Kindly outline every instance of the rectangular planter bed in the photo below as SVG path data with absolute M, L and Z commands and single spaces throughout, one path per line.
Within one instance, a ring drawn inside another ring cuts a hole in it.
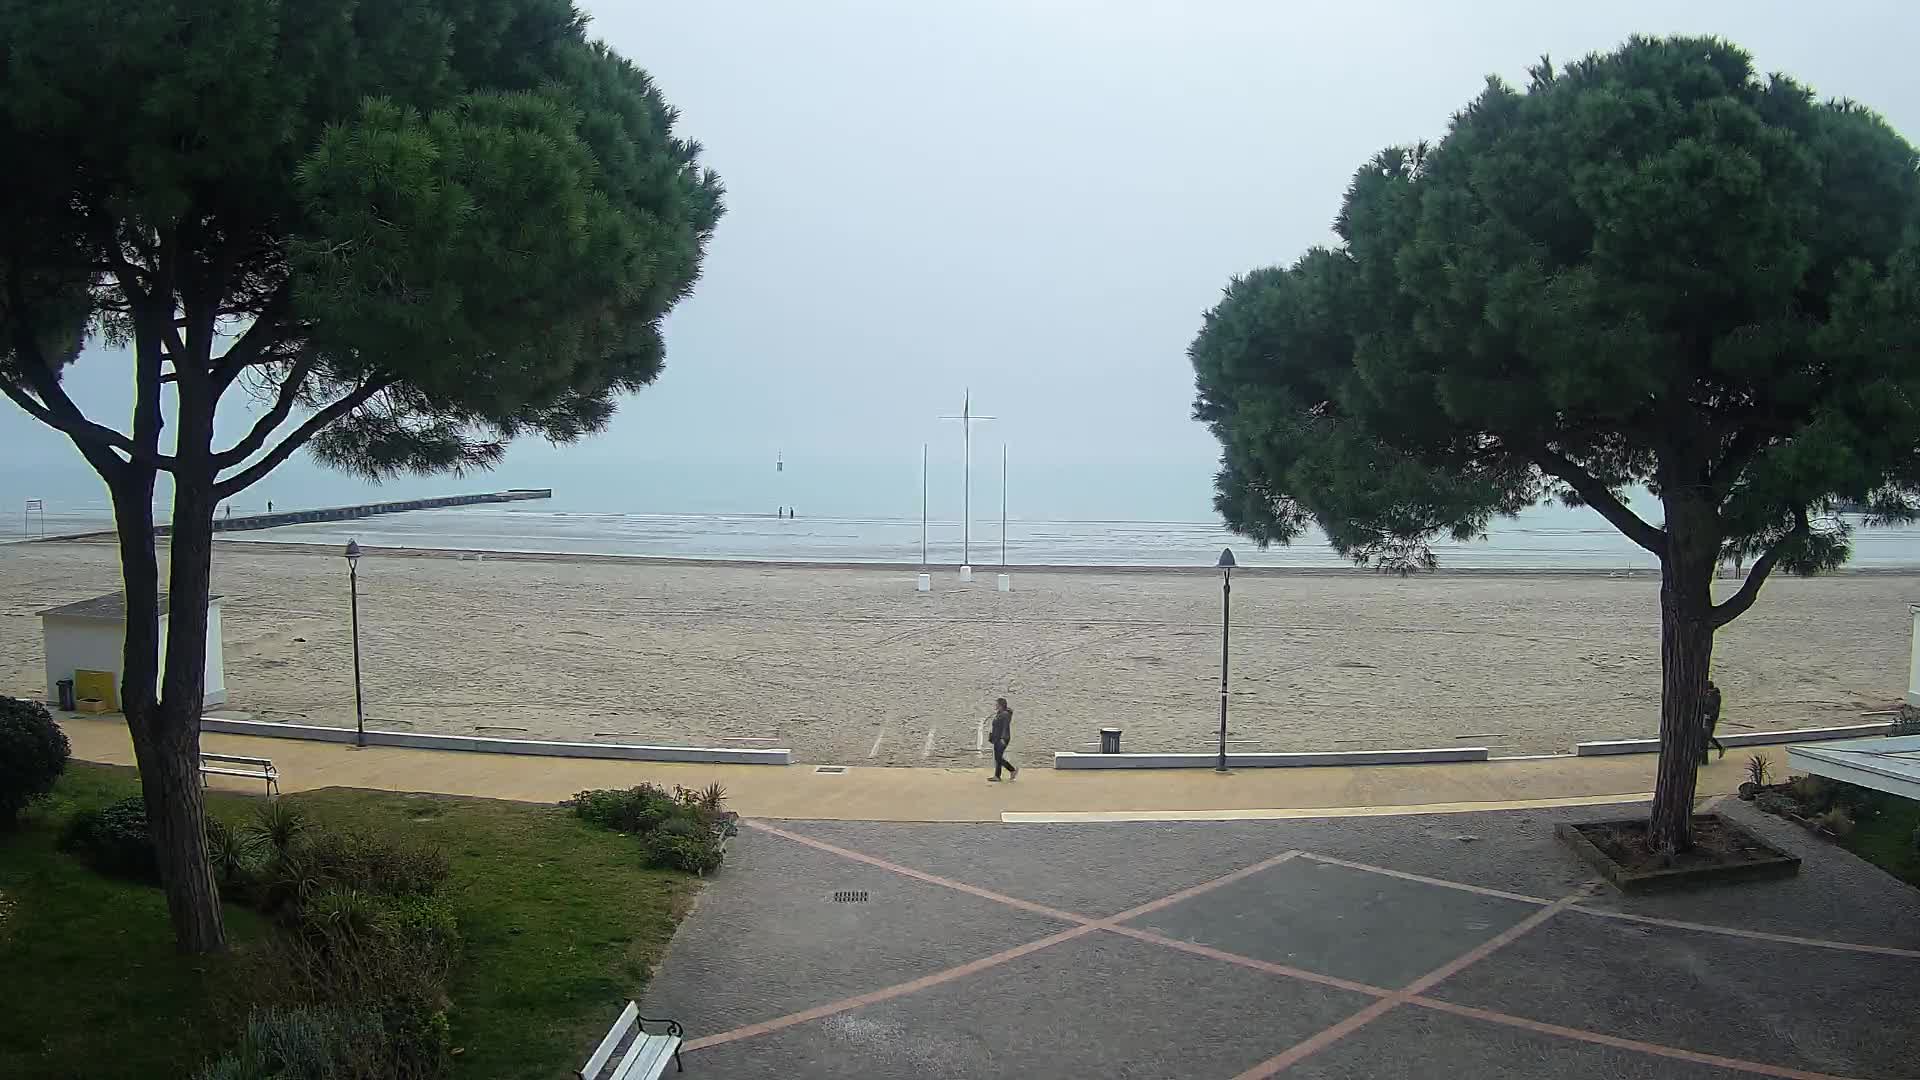
M 1710 884 L 1791 877 L 1798 873 L 1801 859 L 1781 850 L 1731 820 L 1716 814 L 1694 816 L 1696 849 L 1681 856 L 1675 865 L 1660 867 L 1638 867 L 1621 861 L 1622 841 L 1645 833 L 1645 819 L 1555 825 L 1556 836 L 1623 893 L 1640 893 Z

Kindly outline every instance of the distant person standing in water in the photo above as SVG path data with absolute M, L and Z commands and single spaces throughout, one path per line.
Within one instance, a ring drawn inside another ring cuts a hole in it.
M 996 706 L 992 719 L 989 740 L 993 746 L 995 765 L 994 775 L 990 779 L 993 783 L 1001 780 L 1000 774 L 1003 767 L 1007 770 L 1010 779 L 1017 779 L 1017 769 L 1005 756 L 1005 750 L 1010 742 L 1013 713 L 1006 699 L 1002 697 L 996 699 Z

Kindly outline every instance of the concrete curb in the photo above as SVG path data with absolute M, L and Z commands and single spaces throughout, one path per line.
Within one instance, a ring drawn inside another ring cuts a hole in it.
M 1892 724 L 1883 723 L 1764 732 L 1753 732 L 1722 735 L 1718 739 L 1726 748 L 1858 738 L 1891 733 Z M 1583 742 L 1576 745 L 1576 756 L 1597 756 L 1659 752 L 1659 739 L 1633 739 L 1626 740 Z
M 1331 752 L 1229 753 L 1227 759 L 1228 768 L 1261 768 L 1406 764 L 1488 761 L 1491 751 L 1482 747 Z M 1147 769 L 1212 768 L 1218 764 L 1218 753 L 1132 753 L 1110 754 L 1070 752 L 1055 752 L 1054 769 Z
M 407 748 L 545 756 L 645 761 L 777 765 L 791 765 L 791 749 L 744 749 L 585 743 L 367 730 L 365 744 Z M 255 721 L 201 718 L 201 732 L 344 743 L 355 743 L 356 732 L 352 729 Z

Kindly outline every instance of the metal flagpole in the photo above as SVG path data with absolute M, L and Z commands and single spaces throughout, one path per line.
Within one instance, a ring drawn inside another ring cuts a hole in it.
M 1007 447 L 1003 441 L 1002 511 L 1001 548 L 1000 566 L 1004 569 L 1006 565 L 1007 506 Z
M 922 565 L 922 570 L 926 569 L 928 565 L 928 483 L 927 479 L 928 461 L 928 451 L 927 444 L 923 442 L 923 459 L 922 463 L 923 493 Z
M 971 424 L 975 422 L 995 419 L 996 417 L 972 414 L 970 404 L 970 388 L 963 399 L 963 413 L 957 416 L 948 415 L 941 418 L 961 420 L 963 428 L 963 566 L 970 566 L 970 504 Z

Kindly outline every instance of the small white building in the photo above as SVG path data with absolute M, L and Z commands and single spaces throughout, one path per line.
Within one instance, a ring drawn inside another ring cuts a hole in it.
M 74 679 L 77 670 L 110 672 L 117 695 L 121 683 L 126 611 L 125 594 L 118 592 L 41 611 L 48 703 L 58 703 L 58 681 Z M 205 669 L 204 706 L 214 706 L 226 702 L 220 596 L 209 598 Z M 168 595 L 162 592 L 159 596 L 160 672 L 164 673 L 169 606 Z

